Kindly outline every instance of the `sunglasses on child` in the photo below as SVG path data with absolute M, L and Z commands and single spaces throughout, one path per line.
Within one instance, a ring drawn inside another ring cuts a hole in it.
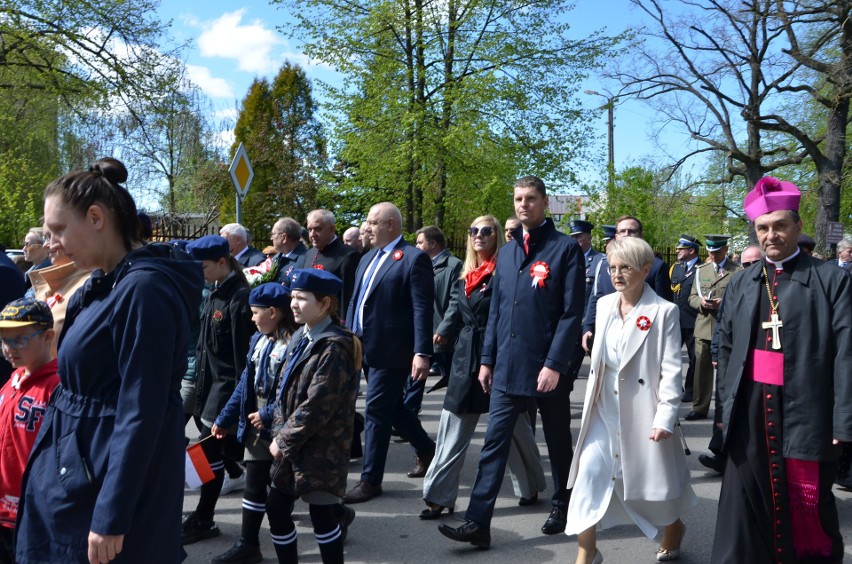
M 471 237 L 476 237 L 481 235 L 483 237 L 490 237 L 494 233 L 494 229 L 490 226 L 484 226 L 480 228 L 478 227 L 469 227 L 469 233 Z

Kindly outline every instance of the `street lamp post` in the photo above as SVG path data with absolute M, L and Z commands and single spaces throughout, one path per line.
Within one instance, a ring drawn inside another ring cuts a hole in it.
M 610 187 L 614 186 L 614 104 L 618 100 L 617 96 L 603 94 L 594 90 L 585 90 L 584 93 L 591 95 L 596 95 L 605 98 L 607 102 L 604 107 L 607 109 L 608 115 L 608 179 Z

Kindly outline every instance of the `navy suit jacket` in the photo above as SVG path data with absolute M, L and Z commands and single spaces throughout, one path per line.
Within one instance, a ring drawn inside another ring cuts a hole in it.
M 549 217 L 543 225 L 530 231 L 529 255 L 518 242 L 523 240 L 523 229 L 520 225 L 513 233 L 514 240 L 503 247 L 498 256 L 492 286 L 493 294 L 480 364 L 493 366 L 493 388 L 511 395 L 534 397 L 545 395 L 536 390 L 539 371 L 545 366 L 561 373 L 557 391 L 571 388 L 572 384 L 566 375 L 575 374 L 570 368 L 580 333 L 585 293 L 585 269 L 582 251 L 576 241 L 557 230 Z M 541 286 L 533 284 L 531 268 L 539 262 L 545 263 L 550 271 Z
M 259 265 L 266 260 L 266 256 L 262 252 L 250 246 L 248 246 L 245 252 L 239 257 L 238 262 L 245 268 L 254 267 Z
M 363 343 L 365 364 L 374 368 L 387 368 L 410 369 L 414 353 L 432 355 L 434 288 L 434 277 L 431 260 L 425 253 L 401 239 L 375 273 L 372 286 L 364 300 L 361 337 Z M 361 258 L 356 272 L 353 296 L 348 309 L 346 320 L 347 327 L 354 328 L 357 311 L 357 303 L 365 273 L 378 251 L 374 248 Z

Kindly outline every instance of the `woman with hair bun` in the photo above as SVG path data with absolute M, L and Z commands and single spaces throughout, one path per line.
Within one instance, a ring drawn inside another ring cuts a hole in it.
M 142 245 L 134 200 L 122 185 L 128 174 L 122 162 L 108 157 L 93 164 L 89 171 L 69 173 L 46 187 L 44 214 L 52 251 L 61 251 L 80 268 L 94 270 L 91 279 L 70 299 L 58 352 L 60 385 L 53 395 L 23 479 L 16 543 L 16 562 L 178 562 L 186 558 L 179 539 L 183 492 L 184 437 L 180 382 L 186 367 L 186 350 L 191 313 L 199 309 L 203 280 L 200 266 L 172 247 L 160 244 Z

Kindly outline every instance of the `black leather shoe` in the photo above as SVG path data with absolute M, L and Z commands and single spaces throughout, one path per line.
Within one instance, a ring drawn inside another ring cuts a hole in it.
M 547 520 L 541 529 L 542 533 L 550 535 L 564 532 L 566 527 L 567 519 L 565 511 L 557 507 L 554 507 L 551 512 Z
M 382 494 L 382 489 L 381 485 L 373 485 L 364 481 L 360 481 L 352 489 L 343 496 L 342 501 L 346 504 L 352 504 L 366 502 Z
M 220 555 L 211 559 L 211 564 L 253 564 L 262 562 L 263 557 L 259 547 L 249 544 L 243 537 L 239 537 L 231 549 Z
M 536 504 L 538 500 L 538 495 L 536 492 L 532 497 L 528 498 L 521 497 L 518 501 L 518 505 L 523 507 L 526 506 L 530 506 Z
M 421 511 L 419 518 L 423 520 L 432 520 L 440 518 L 446 508 L 449 515 L 452 515 L 454 511 L 454 507 L 447 507 L 436 504 L 430 502 L 426 502 L 427 508 Z
M 698 460 L 702 465 L 718 473 L 722 474 L 724 471 L 725 460 L 719 456 L 712 456 L 705 454 L 699 454 Z
M 425 477 L 427 471 L 429 467 L 434 456 L 434 454 L 427 457 L 415 456 L 415 466 L 406 474 L 410 478 L 420 478 Z
M 694 411 L 691 411 L 683 418 L 687 421 L 691 421 L 702 420 L 707 418 L 707 414 L 701 414 Z
M 478 548 L 486 549 L 490 547 L 490 529 L 483 527 L 472 521 L 468 520 L 459 527 L 455 528 L 445 524 L 439 526 L 438 529 L 443 535 L 452 540 L 456 541 L 469 543 Z
M 183 521 L 181 527 L 181 543 L 184 545 L 195 543 L 201 540 L 215 537 L 219 535 L 220 531 L 213 521 L 201 521 L 194 510 L 186 516 Z
M 693 401 L 693 395 L 691 394 L 684 393 L 681 398 L 681 402 L 684 403 L 692 403 Z

